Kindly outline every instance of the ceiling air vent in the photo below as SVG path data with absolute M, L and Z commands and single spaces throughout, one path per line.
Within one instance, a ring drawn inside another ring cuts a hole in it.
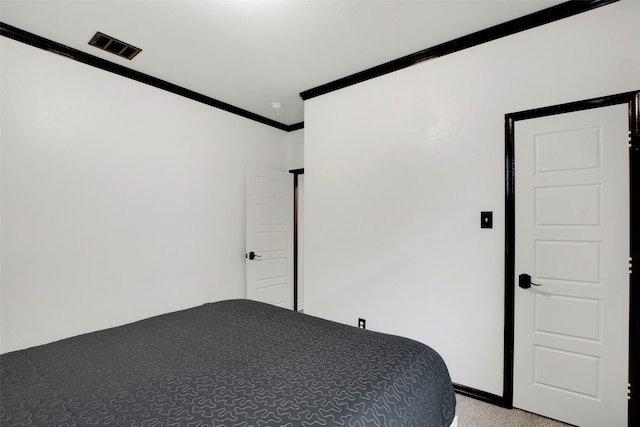
M 97 32 L 88 44 L 130 60 L 134 58 L 134 57 L 143 50 L 100 32 Z

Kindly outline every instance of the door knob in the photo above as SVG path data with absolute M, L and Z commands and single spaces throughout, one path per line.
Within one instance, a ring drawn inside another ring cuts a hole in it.
M 531 276 L 527 274 L 520 274 L 519 277 L 519 287 L 523 288 L 524 289 L 529 289 L 532 285 L 537 286 L 541 286 L 541 284 L 537 284 L 532 282 L 531 280 Z
M 250 251 L 252 252 L 249 252 L 248 257 L 250 260 L 254 260 L 256 258 L 261 258 L 261 256 L 256 254 L 254 251 Z

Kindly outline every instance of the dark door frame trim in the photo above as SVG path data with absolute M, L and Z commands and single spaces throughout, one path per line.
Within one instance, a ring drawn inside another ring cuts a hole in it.
M 294 278 L 293 283 L 294 297 L 294 302 L 293 306 L 294 311 L 298 311 L 298 241 L 299 235 L 298 231 L 299 201 L 298 195 L 299 175 L 304 174 L 304 168 L 291 170 L 290 173 L 294 174 L 293 186 L 294 196 L 294 228 L 293 232 L 294 234 L 293 241 L 294 241 L 293 248 L 293 274 Z
M 542 108 L 518 112 L 505 115 L 505 268 L 505 310 L 503 400 L 504 406 L 511 408 L 513 403 L 514 312 L 515 262 L 515 198 L 514 127 L 516 121 L 619 104 L 627 104 L 629 113 L 630 142 L 629 146 L 630 248 L 630 277 L 629 281 L 630 301 L 629 314 L 630 318 L 629 337 L 629 382 L 630 386 L 628 420 L 628 426 L 640 425 L 640 414 L 637 401 L 634 397 L 636 387 L 640 386 L 640 370 L 637 362 L 640 358 L 640 142 L 640 91 L 635 91 Z

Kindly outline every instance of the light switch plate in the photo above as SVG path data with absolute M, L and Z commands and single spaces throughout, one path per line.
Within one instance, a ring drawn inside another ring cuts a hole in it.
M 484 211 L 482 212 L 481 213 L 481 228 L 492 228 L 493 224 L 493 212 L 489 211 Z

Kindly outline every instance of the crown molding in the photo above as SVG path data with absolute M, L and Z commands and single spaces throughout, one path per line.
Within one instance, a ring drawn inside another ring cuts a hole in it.
M 287 125 L 199 93 L 166 81 L 112 62 L 42 37 L 2 22 L 0 22 L 0 35 L 74 60 L 160 89 L 207 105 L 287 132 L 303 128 L 303 122 L 291 125 Z
M 516 19 L 484 29 L 479 31 L 394 60 L 299 93 L 302 99 L 306 100 L 357 84 L 408 67 L 504 37 L 549 23 L 619 1 L 620 0 L 571 0 Z

